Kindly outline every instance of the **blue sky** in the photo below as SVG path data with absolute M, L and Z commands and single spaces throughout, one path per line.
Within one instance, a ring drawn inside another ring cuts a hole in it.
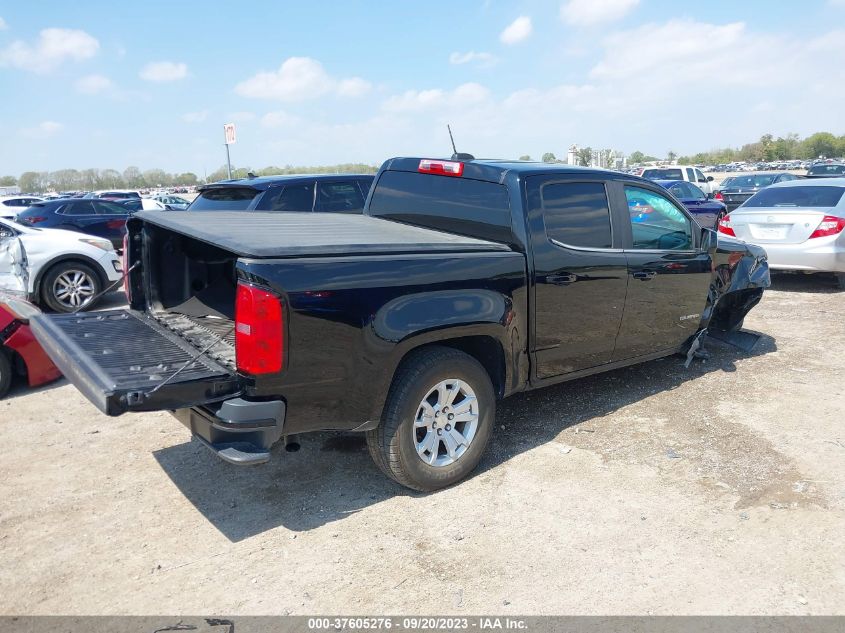
M 804 2 L 615 0 L 412 2 L 252 2 L 245 4 L 153 1 L 138 3 L 91 2 L 2 2 L 0 11 L 0 175 L 68 167 L 159 167 L 172 171 L 211 172 L 224 162 L 222 123 L 235 121 L 239 132 L 231 157 L 236 166 L 305 165 L 363 162 L 377 164 L 392 155 L 443 155 L 450 150 L 444 124 L 451 122 L 460 149 L 482 156 L 510 157 L 551 151 L 561 157 L 571 143 L 664 155 L 669 150 L 686 153 L 752 141 L 764 133 L 845 132 L 845 86 L 842 62 L 845 57 L 845 0 L 821 0 Z

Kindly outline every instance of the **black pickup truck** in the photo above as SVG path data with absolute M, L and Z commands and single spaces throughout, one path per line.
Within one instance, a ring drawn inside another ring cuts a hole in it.
M 764 250 L 702 230 L 679 202 L 656 183 L 619 173 L 529 162 L 395 158 L 384 163 L 368 196 L 364 215 L 271 213 L 144 211 L 129 219 L 126 255 L 128 309 L 76 315 L 46 315 L 33 319 L 35 335 L 64 374 L 106 415 L 130 411 L 172 410 L 200 442 L 231 463 L 252 464 L 268 461 L 273 444 L 292 442 L 298 433 L 331 429 L 366 432 L 370 452 L 380 469 L 400 483 L 417 490 L 434 490 L 461 480 L 476 466 L 494 429 L 496 401 L 512 394 L 688 350 L 706 330 L 734 331 L 770 282 Z

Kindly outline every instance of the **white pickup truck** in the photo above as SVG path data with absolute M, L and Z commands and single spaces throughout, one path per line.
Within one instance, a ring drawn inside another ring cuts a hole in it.
M 712 176 L 705 176 L 700 169 L 693 166 L 681 165 L 673 165 L 662 167 L 649 167 L 644 169 L 641 176 L 651 180 L 683 180 L 691 183 L 697 186 L 706 194 L 713 194 L 716 188 Z

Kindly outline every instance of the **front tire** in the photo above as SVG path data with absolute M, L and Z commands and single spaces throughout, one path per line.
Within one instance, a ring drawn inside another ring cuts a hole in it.
M 450 486 L 466 477 L 478 464 L 491 435 L 495 419 L 495 395 L 491 381 L 484 367 L 472 357 L 458 350 L 437 346 L 414 352 L 400 365 L 390 389 L 379 428 L 366 432 L 369 451 L 375 462 L 384 473 L 402 485 L 415 490 L 427 492 Z
M 102 283 L 98 274 L 89 266 L 80 262 L 70 261 L 57 264 L 47 271 L 43 279 L 41 294 L 43 303 L 55 312 L 68 313 L 80 309 L 90 309 L 96 304 L 95 296 L 101 291 Z

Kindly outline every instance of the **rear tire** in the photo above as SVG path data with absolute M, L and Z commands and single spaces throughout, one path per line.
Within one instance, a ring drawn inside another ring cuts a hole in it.
M 0 399 L 4 398 L 7 394 L 11 385 L 13 368 L 11 360 L 8 353 L 5 349 L 0 348 Z
M 42 281 L 41 295 L 43 303 L 55 312 L 66 313 L 72 312 L 80 308 L 85 309 L 91 309 L 96 303 L 95 297 L 102 290 L 102 283 L 96 271 L 89 266 L 80 262 L 70 261 L 58 263 L 48 270 Z
M 491 435 L 495 419 L 495 395 L 491 381 L 484 367 L 474 358 L 457 350 L 440 346 L 426 348 L 412 353 L 399 367 L 390 388 L 379 427 L 366 433 L 369 452 L 380 470 L 403 486 L 419 491 L 434 491 L 454 484 L 466 477 L 478 464 Z

